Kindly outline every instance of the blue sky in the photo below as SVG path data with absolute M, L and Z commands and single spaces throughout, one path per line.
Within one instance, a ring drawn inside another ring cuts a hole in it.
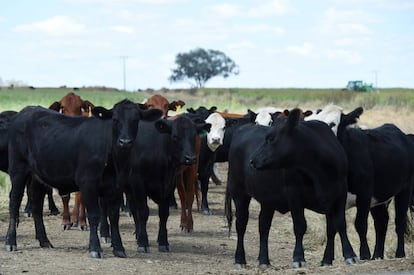
M 253 0 L 249 1 L 169 0 L 17 0 L 2 2 L 0 14 L 0 77 L 3 85 L 15 80 L 38 87 L 73 86 L 108 86 L 122 89 L 124 85 L 122 56 L 126 56 L 126 89 L 131 90 L 153 88 L 189 88 L 188 82 L 169 83 L 168 79 L 175 64 L 175 56 L 179 53 L 187 52 L 198 47 L 222 51 L 236 62 L 240 69 L 240 74 L 225 79 L 218 77 L 207 82 L 207 87 L 269 88 L 288 87 L 306 87 L 310 88 L 343 87 L 350 80 L 362 80 L 375 84 L 376 77 L 379 87 L 414 87 L 414 0 Z

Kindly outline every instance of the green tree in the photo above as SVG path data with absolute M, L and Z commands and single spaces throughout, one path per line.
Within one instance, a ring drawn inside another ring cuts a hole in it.
M 231 74 L 237 75 L 239 73 L 239 69 L 235 62 L 224 54 L 223 52 L 215 50 L 206 50 L 201 48 L 197 48 L 187 53 L 179 53 L 176 57 L 175 63 L 178 66 L 172 70 L 172 74 L 169 78 L 170 82 L 175 82 L 187 80 L 194 80 L 195 85 L 190 81 L 193 86 L 200 87 L 204 87 L 205 83 L 212 78 L 217 76 L 221 76 L 226 79 Z

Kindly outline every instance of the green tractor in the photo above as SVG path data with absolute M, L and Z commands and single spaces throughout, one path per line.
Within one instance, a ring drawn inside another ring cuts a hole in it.
M 355 81 L 349 81 L 346 87 L 347 88 L 345 88 L 341 90 L 349 91 L 366 92 L 370 92 L 374 91 L 373 85 L 371 84 L 364 83 L 363 81 L 359 80 Z

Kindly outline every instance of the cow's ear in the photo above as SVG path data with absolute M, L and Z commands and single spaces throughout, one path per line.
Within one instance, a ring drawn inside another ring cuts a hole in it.
M 158 109 L 152 109 L 148 110 L 143 110 L 141 111 L 142 115 L 142 119 L 148 121 L 154 121 L 162 117 L 162 111 Z
M 211 126 L 211 124 L 209 123 L 200 123 L 202 124 L 198 124 L 196 125 L 197 131 L 197 133 L 200 135 L 204 135 L 206 133 L 210 132 Z
M 308 110 L 304 112 L 303 115 L 305 117 L 307 117 L 313 114 L 314 113 L 310 110 Z
M 187 108 L 187 112 L 190 113 L 196 113 L 194 109 L 191 107 L 192 108 Z
M 217 109 L 217 107 L 216 106 L 213 106 L 208 110 L 210 113 L 214 113 Z
M 109 110 L 101 106 L 97 106 L 92 109 L 92 112 L 93 116 L 94 116 L 101 119 L 111 119 L 113 114 L 113 110 L 111 109 Z
M 154 123 L 156 129 L 161 133 L 171 133 L 172 131 L 171 121 L 164 119 L 160 119 L 156 121 L 155 124 Z
M 181 100 L 177 100 L 179 101 L 174 101 L 169 104 L 168 105 L 168 110 L 176 111 L 178 110 L 185 105 L 185 104 L 186 103 Z
M 298 125 L 302 112 L 300 109 L 293 109 L 289 114 L 285 127 L 289 133 Z
M 348 114 L 344 114 L 341 116 L 341 120 L 340 123 L 341 127 L 345 127 L 351 124 L 357 123 L 357 121 L 360 116 L 363 112 L 363 108 L 361 107 L 359 107 L 357 108 Z
M 87 100 L 83 100 L 85 101 L 82 101 L 81 107 L 84 112 L 87 112 L 89 117 L 93 115 L 92 114 L 91 110 L 95 107 L 94 104 L 93 104 L 89 101 Z
M 149 109 L 147 104 L 145 103 L 137 103 L 137 106 L 142 110 L 148 110 Z
M 256 113 L 250 109 L 248 109 L 247 112 L 246 116 L 244 116 L 250 118 L 250 122 L 254 123 L 257 116 L 257 113 Z
M 61 107 L 61 103 L 56 101 L 57 102 L 52 103 L 49 107 L 49 109 L 59 112 Z

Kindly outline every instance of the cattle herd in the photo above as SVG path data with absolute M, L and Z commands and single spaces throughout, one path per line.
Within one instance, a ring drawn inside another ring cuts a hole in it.
M 252 197 L 260 204 L 259 224 L 260 248 L 258 257 L 259 265 L 264 268 L 269 266 L 268 238 L 274 212 L 291 213 L 295 242 L 292 259 L 294 268 L 306 267 L 303 239 L 307 226 L 304 211 L 308 209 L 326 215 L 326 243 L 321 265 L 332 265 L 334 258 L 334 240 L 337 232 L 340 238 L 343 258 L 347 264 L 355 264 L 362 260 L 383 259 L 386 233 L 389 219 L 388 207 L 394 198 L 397 245 L 394 257 L 405 258 L 404 235 L 407 230 L 407 215 L 412 203 L 414 172 L 414 138 L 390 123 L 371 129 L 356 124 L 363 111 L 360 107 L 346 114 L 340 106 L 330 105 L 313 112 L 299 109 L 288 110 L 268 107 L 240 114 L 218 111 L 216 107 L 189 108 L 180 114 L 169 115 L 169 111 L 175 111 L 186 104 L 180 100 L 170 102 L 162 95 L 154 95 L 141 104 L 125 100 L 118 102 L 110 109 L 95 105 L 72 92 L 47 107 L 29 106 L 19 111 L 3 111 L 0 115 L 0 170 L 9 174 L 12 185 L 9 198 L 9 226 L 5 238 L 5 250 L 11 252 L 17 249 L 16 234 L 21 203 L 26 189 L 28 200 L 25 213 L 33 216 L 35 235 L 41 247 L 54 248 L 47 236 L 43 218 L 44 197 L 48 194 L 51 214 L 59 214 L 51 195 L 53 189 L 58 190 L 63 202 L 62 226 L 64 230 L 76 226 L 84 230 L 89 229 L 89 253 L 92 258 L 103 258 L 101 242 L 110 242 L 115 257 L 127 257 L 122 241 L 119 226 L 120 207 L 124 204 L 124 195 L 135 225 L 135 232 L 138 252 L 150 253 L 147 228 L 149 214 L 148 197 L 158 205 L 159 224 L 157 241 L 159 252 L 170 252 L 167 229 L 170 208 L 175 202 L 174 191 L 179 194 L 181 216 L 180 227 L 185 233 L 193 230 L 192 212 L 194 201 L 204 214 L 209 215 L 208 190 L 210 179 L 221 185 L 221 181 L 215 174 L 215 162 L 228 162 L 228 173 L 224 209 L 230 232 L 234 215 L 237 238 L 234 260 L 238 269 L 246 266 L 244 238 L 249 217 L 249 207 Z M 355 251 L 348 239 L 345 212 L 349 207 L 356 207 L 355 226 L 360 241 L 359 251 Z M 367 243 L 368 219 L 370 212 L 374 220 L 375 246 L 372 251 Z M 76 192 L 74 208 L 69 211 L 70 192 Z

